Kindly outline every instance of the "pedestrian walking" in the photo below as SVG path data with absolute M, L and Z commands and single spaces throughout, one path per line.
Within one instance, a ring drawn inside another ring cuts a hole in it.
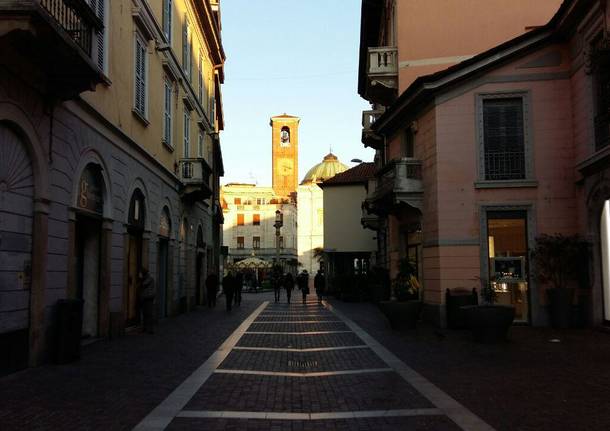
M 318 270 L 316 275 L 314 278 L 314 288 L 315 288 L 318 299 L 320 303 L 325 292 L 325 278 L 323 272 L 320 270 Z
M 294 279 L 292 275 L 293 274 L 287 273 L 284 277 L 283 282 L 283 286 L 286 291 L 287 299 L 287 303 L 290 304 L 292 290 L 294 289 Z
M 275 302 L 277 303 L 280 301 L 281 291 L 283 285 L 283 281 L 281 269 L 279 266 L 275 266 L 273 272 L 271 276 L 271 283 L 274 290 Z
M 215 272 L 211 272 L 206 279 L 207 303 L 209 308 L 212 308 L 216 306 L 216 300 L 218 289 L 218 281 L 219 283 L 218 277 Z
M 226 310 L 230 312 L 231 311 L 233 299 L 235 278 L 231 272 L 228 272 L 223 279 L 223 292 L 225 296 L 226 304 Z
M 309 293 L 309 285 L 308 287 L 309 280 L 309 276 L 307 270 L 303 270 L 297 277 L 297 285 L 300 290 L 301 290 L 302 296 L 302 301 L 304 305 L 306 302 L 306 298 Z
M 243 274 L 240 272 L 238 272 L 235 277 L 235 287 L 234 291 L 235 299 L 235 304 L 236 306 L 240 306 L 242 297 L 243 280 Z
M 142 312 L 143 328 L 146 333 L 153 334 L 154 332 L 155 318 L 155 297 L 156 293 L 154 280 L 146 267 L 142 267 L 140 276 L 141 280 L 140 287 L 140 303 Z

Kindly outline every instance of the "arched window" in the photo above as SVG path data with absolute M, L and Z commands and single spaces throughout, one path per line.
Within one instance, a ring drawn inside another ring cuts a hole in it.
M 289 127 L 285 126 L 284 125 L 281 129 L 280 134 L 280 146 L 282 147 L 286 147 L 290 146 L 290 131 Z

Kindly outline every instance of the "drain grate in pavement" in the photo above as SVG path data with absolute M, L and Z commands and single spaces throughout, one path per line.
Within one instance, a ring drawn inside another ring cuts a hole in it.
M 299 368 L 304 369 L 317 367 L 318 365 L 318 361 L 312 360 L 301 361 L 295 360 L 289 360 L 288 362 L 288 366 L 291 367 Z

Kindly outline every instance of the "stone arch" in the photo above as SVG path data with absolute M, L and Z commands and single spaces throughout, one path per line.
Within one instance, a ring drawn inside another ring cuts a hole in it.
M 171 235 L 176 229 L 176 224 L 174 218 L 174 213 L 171 201 L 168 197 L 166 197 L 160 201 L 158 207 L 158 212 L 157 210 L 155 221 L 157 229 L 158 234 L 158 224 L 161 217 L 165 208 L 167 208 L 169 219 L 171 224 L 170 229 L 170 234 L 169 239 L 172 239 Z
M 114 212 L 113 205 L 111 188 L 112 184 L 110 180 L 108 167 L 101 156 L 96 150 L 89 148 L 82 152 L 79 162 L 76 169 L 75 181 L 73 183 L 72 198 L 71 196 L 72 207 L 77 207 L 78 192 L 79 184 L 78 178 L 80 178 L 83 172 L 89 164 L 99 165 L 100 171 L 103 181 L 103 201 L 104 199 L 103 214 L 104 218 L 113 219 Z
M 36 129 L 29 117 L 19 106 L 6 102 L 0 102 L 0 124 L 5 124 L 15 132 L 22 140 L 29 154 L 32 165 L 34 181 L 34 199 L 38 201 L 48 199 L 49 195 L 48 187 L 49 187 L 48 160 L 47 156 L 38 136 Z

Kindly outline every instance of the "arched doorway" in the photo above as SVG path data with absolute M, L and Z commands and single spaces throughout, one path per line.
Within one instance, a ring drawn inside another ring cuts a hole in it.
M 4 124 L 0 123 L 0 305 L 0 376 L 4 371 L 8 372 L 27 367 L 30 313 L 33 214 L 34 210 L 34 183 L 32 163 L 24 143 L 19 136 Z
M 603 317 L 606 324 L 610 324 L 610 200 L 606 200 L 603 206 L 601 215 L 600 230 L 601 253 L 602 273 L 603 299 Z
M 129 326 L 138 324 L 140 315 L 138 295 L 139 277 L 142 268 L 143 258 L 143 238 L 146 214 L 145 207 L 145 199 L 144 195 L 140 189 L 135 189 L 132 195 L 129 207 L 127 232 L 128 236 L 127 259 L 128 266 L 127 283 L 127 309 L 126 324 Z
M 205 244 L 203 238 L 203 234 L 201 226 L 198 226 L 196 248 L 196 305 L 204 305 L 206 302 L 204 285 L 205 285 L 204 281 L 206 276 L 207 276 L 205 267 L 206 263 L 205 250 Z
M 88 163 L 84 169 L 79 180 L 76 201 L 77 208 L 75 230 L 75 276 L 76 298 L 83 300 L 82 337 L 95 337 L 99 336 L 100 310 L 100 274 L 102 254 L 101 240 L 102 236 L 102 220 L 104 209 L 104 182 L 101 172 L 101 166 L 95 163 Z
M 169 240 L 171 233 L 171 220 L 169 210 L 166 205 L 162 210 L 159 221 L 158 240 L 158 272 L 157 295 L 158 316 L 161 318 L 168 316 L 171 302 L 169 299 L 169 250 Z

